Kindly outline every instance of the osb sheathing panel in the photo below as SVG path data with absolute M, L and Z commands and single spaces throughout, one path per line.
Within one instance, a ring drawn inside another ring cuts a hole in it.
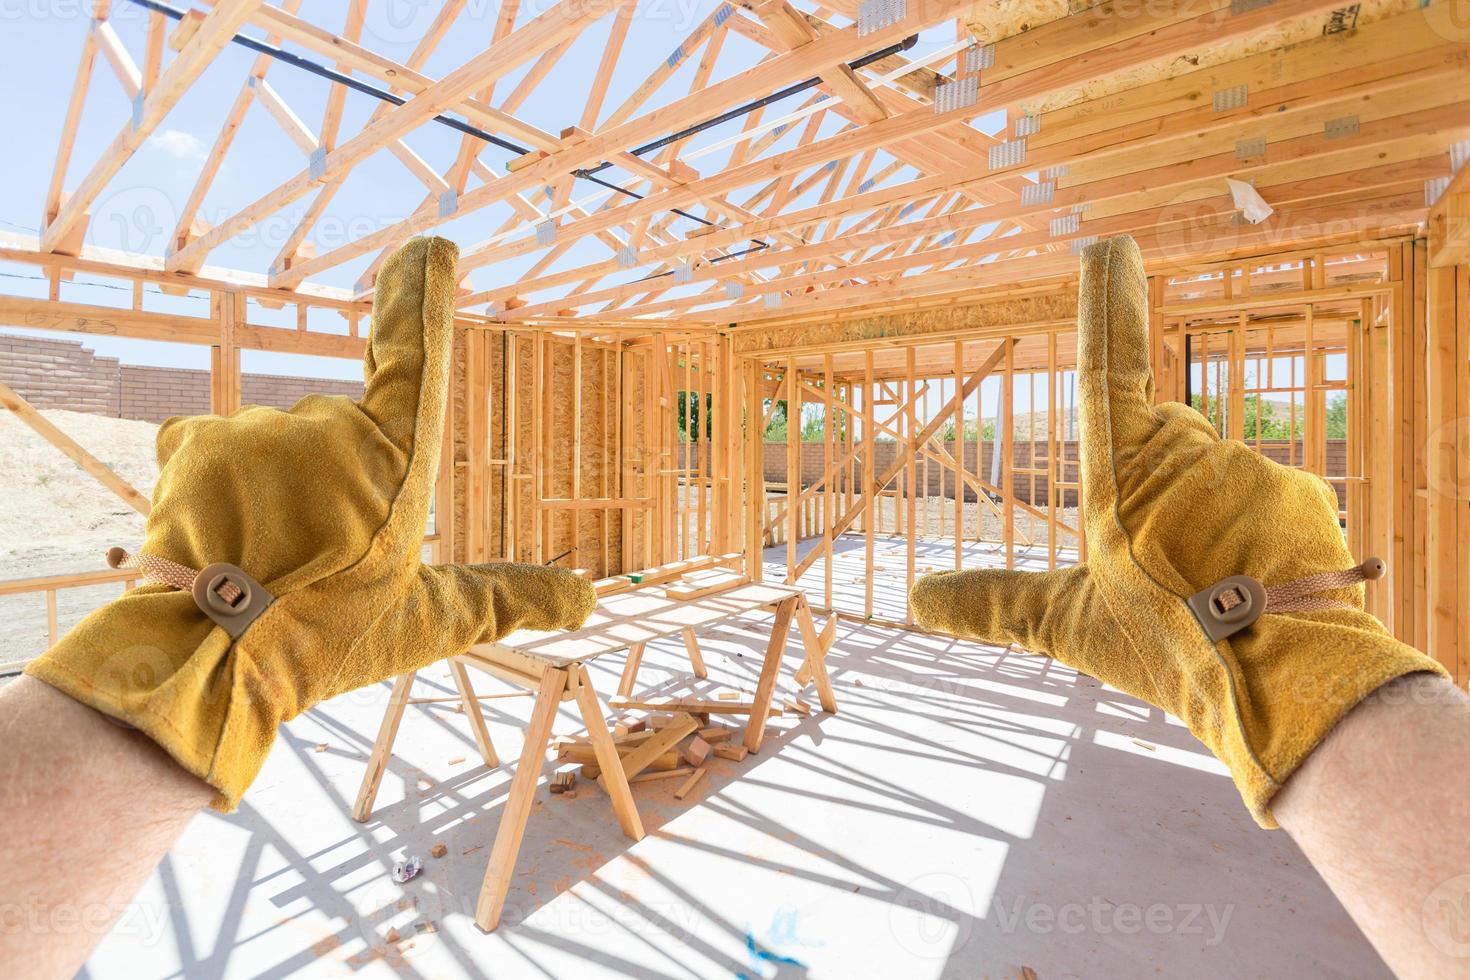
M 888 338 L 987 330 L 1012 330 L 1024 333 L 1026 325 L 1076 319 L 1076 293 L 1073 289 L 1054 293 L 874 316 L 837 322 L 800 325 L 778 324 L 737 331 L 733 344 L 737 354 L 746 355 L 809 347 L 860 343 Z
M 486 334 L 489 388 L 485 404 L 488 408 L 488 445 L 485 455 L 497 459 L 504 459 L 506 446 L 505 414 L 501 408 L 504 393 L 501 383 L 505 370 L 506 349 L 503 338 L 494 334 Z M 504 466 L 486 466 L 484 478 L 487 483 L 487 502 L 486 557 L 503 555 L 505 550 L 504 508 L 501 503 L 508 474 Z M 482 410 L 478 405 L 471 410 Z
M 623 387 L 622 396 L 623 450 L 622 454 L 623 494 L 629 497 L 653 496 L 656 491 L 650 478 L 657 468 L 657 459 L 650 447 L 650 426 L 648 372 L 650 352 L 648 348 L 626 351 L 623 356 Z M 651 509 L 641 509 L 630 512 L 631 570 L 645 566 L 643 547 L 649 535 Z
M 507 396 L 516 398 L 516 474 L 535 473 L 536 426 L 542 426 L 543 494 L 550 499 L 571 497 L 575 443 L 572 411 L 574 350 L 570 339 L 548 338 L 545 342 L 542 378 L 535 377 L 535 333 L 486 334 L 488 443 L 476 458 L 469 445 L 471 407 L 467 402 L 465 331 L 457 332 L 452 363 L 453 450 L 456 463 L 454 491 L 455 536 L 454 561 L 506 558 L 527 563 L 536 560 L 535 514 L 536 486 L 528 479 L 511 480 L 504 467 L 490 463 L 490 459 L 507 459 L 506 424 Z M 618 421 L 614 395 L 609 389 L 617 369 L 616 351 L 584 341 L 581 378 L 582 497 L 617 495 Z M 575 547 L 579 550 L 558 563 L 568 567 L 586 567 L 598 578 L 621 571 L 621 521 L 616 512 L 543 510 L 544 561 Z M 481 466 L 486 496 L 486 545 L 484 554 L 469 555 L 466 531 L 472 469 Z M 515 497 L 517 516 L 517 553 L 508 556 L 504 522 L 507 495 Z M 504 349 L 516 365 L 515 391 L 506 392 Z M 603 558 L 604 522 L 606 526 L 607 560 Z M 537 415 L 543 403 L 551 409 L 548 415 Z
M 595 452 L 585 452 L 586 441 L 589 437 L 584 428 L 584 457 L 583 486 L 593 488 L 601 496 L 620 497 L 621 421 L 620 415 L 619 352 L 615 347 L 601 347 L 594 357 L 585 360 L 584 371 L 595 373 L 589 389 L 596 394 Z M 622 561 L 622 511 L 608 510 L 590 516 L 597 528 L 599 553 L 603 577 L 625 571 Z M 605 557 L 602 557 L 602 539 L 606 541 Z
M 617 423 L 613 405 L 611 364 L 615 359 L 609 350 L 599 348 L 584 349 L 582 366 L 584 419 L 582 432 L 581 481 L 583 495 L 613 496 L 616 488 L 617 447 L 616 442 Z M 620 520 L 617 512 L 601 511 L 578 512 L 583 550 L 579 564 L 588 565 L 596 558 L 594 569 L 598 577 L 606 576 L 616 563 L 615 556 L 620 555 Z
M 451 361 L 451 384 L 449 398 L 452 439 L 445 451 L 453 453 L 454 471 L 453 503 L 454 537 L 452 560 L 458 562 L 476 562 L 498 557 L 503 551 L 503 512 L 499 505 L 502 474 L 501 467 L 486 466 L 482 477 L 487 483 L 487 503 L 485 515 L 485 548 L 472 552 L 467 532 L 470 517 L 471 415 L 481 407 L 471 405 L 467 377 L 467 363 L 471 347 L 475 345 L 481 350 L 488 383 L 486 445 L 480 455 L 480 459 L 504 457 L 504 430 L 502 413 L 497 410 L 503 395 L 500 383 L 503 364 L 500 338 L 495 335 L 478 335 L 472 342 L 470 331 L 455 330 Z
M 606 390 L 612 378 L 607 362 L 616 358 L 606 348 L 583 342 L 579 375 L 576 371 L 577 361 L 573 342 L 556 337 L 547 343 L 545 402 L 550 408 L 549 427 L 544 438 L 546 477 L 544 492 L 550 498 L 588 498 L 612 495 L 616 484 L 616 418 L 608 419 L 613 400 Z M 603 577 L 619 567 L 621 534 L 617 515 L 600 510 L 547 510 L 547 560 L 576 548 L 557 564 L 589 569 L 595 577 Z M 577 466 L 575 386 L 580 385 L 581 457 Z M 603 557 L 604 528 L 608 543 L 608 557 Z M 580 488 L 573 479 L 574 470 L 580 471 Z
M 541 404 L 547 411 L 543 418 L 542 450 L 543 454 L 541 492 L 545 498 L 567 498 L 572 496 L 571 462 L 572 458 L 572 356 L 570 348 L 548 337 L 543 350 L 543 376 L 536 390 L 541 396 Z M 578 545 L 574 532 L 575 515 L 549 509 L 543 515 L 545 545 L 542 559 L 549 562 Z M 580 552 L 574 552 L 558 559 L 557 564 L 567 567 L 578 567 L 584 564 Z
M 1158 124 L 1154 121 L 1174 111 L 1186 111 L 1211 102 L 1216 91 L 1244 84 L 1252 92 L 1296 84 L 1320 77 L 1325 68 L 1396 59 L 1422 59 L 1421 51 L 1444 44 L 1447 39 L 1426 16 L 1412 13 L 1392 30 L 1369 32 L 1349 30 L 1335 34 L 1325 47 L 1319 44 L 1307 58 L 1296 48 L 1275 49 L 1249 58 L 1196 69 L 1193 64 L 1165 79 L 1126 92 L 1126 96 L 1079 102 L 1049 113 L 1042 119 L 1040 131 L 1027 138 L 1028 150 L 1068 143 L 1084 136 L 1139 125 L 1138 133 L 1147 133 Z M 1059 186 L 1068 186 L 1076 182 L 1066 178 Z M 1308 41 L 1321 42 L 1315 36 Z
M 535 335 L 512 334 L 506 343 L 514 345 L 513 360 L 516 366 L 516 457 L 514 473 L 524 475 L 534 473 L 531 461 L 534 457 L 536 416 L 534 393 L 538 388 L 534 374 L 535 356 Z M 510 493 L 515 497 L 517 518 L 516 531 L 517 551 L 512 560 L 532 562 L 535 558 L 534 509 L 536 494 L 534 482 L 528 479 L 510 480 Z
M 454 330 L 451 357 L 451 377 L 448 405 L 450 415 L 451 435 L 450 445 L 441 448 L 441 452 L 451 452 L 454 460 L 463 460 L 468 440 L 465 418 L 465 386 L 466 330 Z M 462 480 L 455 479 L 453 487 L 453 502 L 452 525 L 456 528 L 464 528 L 467 511 L 467 498 Z M 462 536 L 456 536 L 453 547 L 449 554 L 449 561 L 460 563 L 469 561 Z M 441 519 L 438 523 L 439 532 L 443 533 L 444 525 Z
M 975 39 L 982 44 L 991 44 L 1086 8 L 1091 5 L 1080 0 L 989 0 L 974 6 L 964 19 Z
M 1369 23 L 1422 6 L 1418 0 L 1364 0 L 1353 15 L 1352 4 L 1344 3 L 1342 11 L 1325 13 L 1284 23 L 1245 39 L 1223 44 L 1212 43 L 1208 37 L 1202 38 L 1200 50 L 1162 62 L 1106 74 L 1086 85 L 1058 91 L 1018 107 L 1024 113 L 1037 114 L 1204 68 L 1210 67 L 1321 36 L 1325 32 Z M 996 0 L 975 5 L 965 20 L 978 43 L 988 44 L 1012 37 L 1068 15 L 1083 12 L 1096 4 L 1063 0 Z M 1198 0 L 1187 8 L 1197 15 L 1227 4 Z M 1148 8 L 1124 0 L 1116 17 Z

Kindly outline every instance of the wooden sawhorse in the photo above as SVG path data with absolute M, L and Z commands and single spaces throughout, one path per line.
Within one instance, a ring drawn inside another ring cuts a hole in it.
M 658 585 L 605 597 L 582 629 L 562 633 L 516 632 L 501 641 L 476 645 L 465 653 L 447 659 L 483 760 L 492 768 L 499 764 L 466 669 L 472 666 L 534 694 L 534 703 L 518 765 L 515 769 L 476 907 L 476 923 L 492 931 L 500 920 L 546 755 L 557 710 L 563 701 L 576 700 L 601 774 L 597 781 L 606 790 L 623 833 L 635 842 L 645 835 L 629 784 L 629 759 L 619 755 L 585 665 L 600 656 L 643 648 L 652 639 L 683 634 L 696 673 L 704 677 L 703 663 L 690 639 L 695 629 L 752 612 L 773 608 L 775 617 L 753 699 L 747 706 L 715 701 L 710 705 L 725 713 L 749 713 L 743 743 L 750 752 L 759 752 L 790 627 L 796 620 L 806 653 L 797 675 L 799 683 L 814 682 L 824 711 L 836 712 L 835 698 L 825 664 L 826 647 L 815 626 L 805 594 L 794 586 L 758 584 L 739 585 L 692 601 L 669 600 Z M 401 722 L 416 671 L 396 678 L 352 814 L 357 821 L 368 821 Z M 636 676 L 637 663 L 630 658 L 632 674 L 625 668 L 624 681 Z

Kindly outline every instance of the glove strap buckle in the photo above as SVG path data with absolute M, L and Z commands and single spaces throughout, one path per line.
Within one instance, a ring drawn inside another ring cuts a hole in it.
M 1360 565 L 1347 570 L 1318 574 L 1267 588 L 1252 577 L 1243 575 L 1230 576 L 1188 598 L 1186 604 L 1211 642 L 1217 642 L 1244 630 L 1266 613 L 1311 612 L 1340 608 L 1353 609 L 1357 606 L 1319 595 L 1323 592 L 1353 586 L 1365 581 L 1380 579 L 1386 572 L 1386 565 L 1380 558 L 1370 557 Z
M 1265 587 L 1251 576 L 1237 575 L 1228 577 L 1188 598 L 1186 602 L 1209 640 L 1215 643 L 1251 626 L 1266 610 L 1268 598 Z
M 111 567 L 137 569 L 146 578 L 191 594 L 200 610 L 229 634 L 232 639 L 237 639 L 274 600 L 274 596 L 254 579 L 235 565 L 227 563 L 214 563 L 199 571 L 156 555 L 146 554 L 130 555 L 122 548 L 114 547 L 107 552 L 107 562 Z
M 191 591 L 196 604 L 202 611 L 234 639 L 238 638 L 270 604 L 274 598 L 272 594 L 237 566 L 227 563 L 214 563 L 201 570 L 194 580 Z

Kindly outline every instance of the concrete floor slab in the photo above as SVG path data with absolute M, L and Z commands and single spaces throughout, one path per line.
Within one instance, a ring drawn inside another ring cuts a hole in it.
M 685 801 L 672 799 L 679 779 L 638 784 L 634 791 L 650 836 L 634 846 L 620 835 L 603 792 L 583 782 L 574 797 L 552 796 L 542 780 L 500 930 L 485 934 L 473 924 L 474 904 L 514 762 L 492 771 L 480 765 L 465 720 L 449 703 L 410 707 L 372 822 L 359 826 L 347 816 L 389 688 L 383 684 L 323 704 L 285 726 L 265 769 L 237 814 L 198 817 L 83 973 L 98 978 L 337 976 L 388 977 L 1017 977 L 1028 966 L 1040 977 L 1385 976 L 1384 965 L 1286 835 L 1256 829 L 1220 766 L 1177 720 L 1042 657 L 844 621 L 830 658 L 840 713 L 774 719 L 775 738 L 741 764 L 717 760 L 703 786 Z M 655 693 L 753 685 L 769 622 L 758 618 L 702 635 L 711 679 L 695 682 L 678 639 L 650 646 L 640 678 Z M 529 698 L 486 701 L 492 733 L 502 758 L 516 759 Z M 425 872 L 404 886 L 390 880 L 390 866 L 407 853 L 425 857 Z M 419 696 L 453 695 L 447 668 L 422 673 Z M 593 664 L 594 682 L 605 696 L 614 690 L 620 661 Z M 568 704 L 556 731 L 569 734 L 581 726 Z M 792 642 L 782 684 L 787 685 L 801 648 Z M 428 856 L 441 840 L 447 856 Z

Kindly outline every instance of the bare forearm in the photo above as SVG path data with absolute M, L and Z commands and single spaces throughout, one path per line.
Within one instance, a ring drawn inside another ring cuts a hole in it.
M 1470 815 L 1470 780 L 1464 767 L 1463 748 L 1470 744 L 1470 699 L 1441 677 L 1420 673 L 1386 685 L 1349 714 L 1303 764 L 1273 801 L 1272 811 L 1282 827 L 1290 833 L 1391 968 L 1403 977 L 1463 977 L 1470 967 L 1470 838 L 1461 831 Z
M 0 826 L 6 829 L 6 857 L 0 864 L 0 956 L 12 976 L 71 977 L 190 821 L 214 796 L 210 787 L 183 770 L 150 740 L 31 677 L 21 677 L 0 691 Z

